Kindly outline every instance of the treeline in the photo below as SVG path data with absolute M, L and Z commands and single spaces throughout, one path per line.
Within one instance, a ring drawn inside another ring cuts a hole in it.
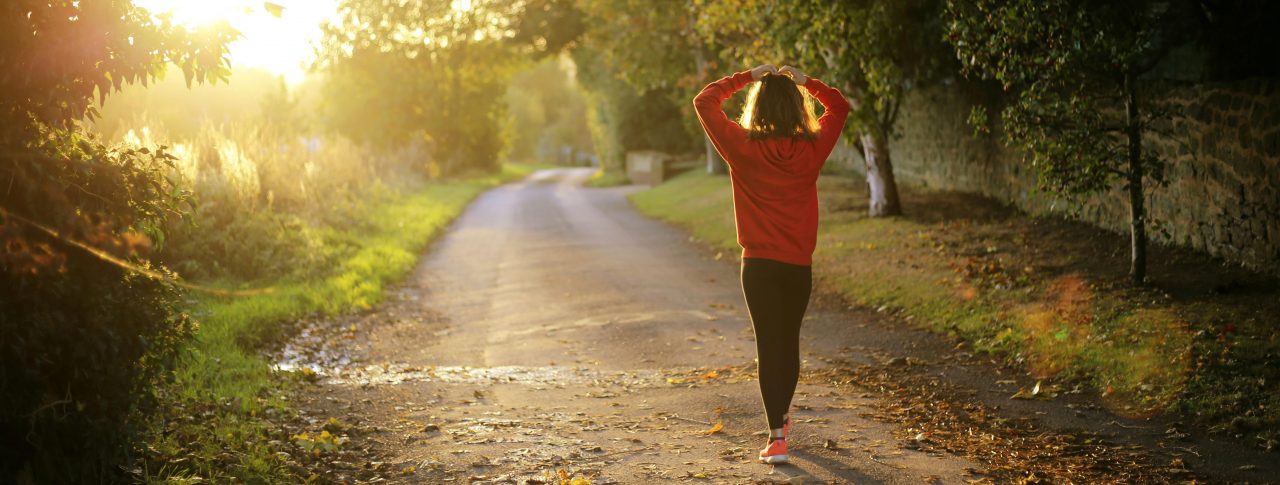
M 345 36 L 330 46 L 332 65 L 357 73 L 372 65 L 424 70 L 438 77 L 398 74 L 378 78 L 382 89 L 364 89 L 370 99 L 352 103 L 368 106 L 410 76 L 435 96 L 399 89 L 398 117 L 429 120 L 400 125 L 422 127 L 432 141 L 492 140 L 492 121 L 504 106 L 483 95 L 464 101 L 491 88 L 457 79 L 491 79 L 510 71 L 502 67 L 551 56 L 567 56 L 574 61 L 577 83 L 586 93 L 593 146 L 604 170 L 621 173 L 626 151 L 651 149 L 679 153 L 705 152 L 710 172 L 723 172 L 723 164 L 702 136 L 688 101 L 707 82 L 760 63 L 795 64 L 842 90 L 854 108 L 846 128 L 846 139 L 865 165 L 872 217 L 902 214 L 893 169 L 891 142 L 899 132 L 898 111 L 909 92 L 957 82 L 972 83 L 991 94 L 992 103 L 975 107 L 970 118 L 978 136 L 993 136 L 1021 152 L 1030 171 L 1038 176 L 1040 188 L 1079 204 L 1090 195 L 1119 188 L 1130 195 L 1131 277 L 1135 285 L 1146 281 L 1147 194 L 1163 185 L 1165 162 L 1146 146 L 1155 135 L 1164 135 L 1178 112 L 1152 94 L 1153 85 L 1171 78 L 1188 82 L 1277 75 L 1278 53 L 1258 46 L 1280 44 L 1280 6 L 1263 0 L 1205 1 L 1130 0 L 1115 2 L 1088 0 L 863 0 L 839 2 L 722 2 L 702 0 L 498 0 L 475 3 L 472 9 L 402 7 L 390 0 L 368 0 L 348 4 L 348 25 L 375 19 L 365 38 Z M 363 54 L 396 31 L 423 32 L 389 49 Z M 443 159 L 479 149 L 441 145 Z M 429 125 L 442 116 L 459 117 L 446 131 Z M 1176 72 L 1188 64 L 1198 65 L 1191 80 Z M 472 64 L 481 51 L 486 62 Z
M 308 249 L 326 235 L 305 229 L 307 220 L 336 213 L 332 206 L 402 172 L 435 178 L 496 171 L 502 155 L 536 159 L 561 147 L 594 151 L 605 171 L 621 172 L 626 151 L 645 149 L 705 154 L 711 170 L 724 170 L 700 132 L 688 101 L 706 82 L 761 63 L 794 64 L 843 91 L 854 107 L 845 136 L 865 160 L 873 216 L 900 214 L 890 148 L 902 99 L 909 92 L 939 83 L 985 82 L 999 95 L 998 114 L 975 109 L 973 122 L 1022 150 L 1044 189 L 1078 196 L 1121 186 L 1132 195 L 1132 279 L 1145 280 L 1145 193 L 1160 185 L 1163 165 L 1143 141 L 1177 114 L 1154 104 L 1145 90 L 1174 61 L 1204 63 L 1206 79 L 1280 75 L 1278 4 L 1263 0 L 1205 1 L 1122 0 L 860 0 L 832 2 L 667 0 L 472 0 L 467 9 L 452 1 L 343 0 L 337 21 L 327 25 L 316 65 L 315 106 L 295 95 L 269 88 L 260 116 L 247 125 L 176 121 L 147 133 L 145 120 L 109 128 L 131 143 L 109 142 L 89 129 L 107 101 L 128 85 L 152 86 L 169 68 L 181 73 L 182 88 L 226 81 L 231 71 L 226 47 L 236 34 L 224 24 L 185 29 L 125 1 L 51 2 L 16 0 L 0 6 L 0 309 L 0 438 L 11 445 L 0 457 L 0 480 L 23 476 L 42 482 L 118 480 L 184 347 L 197 332 L 174 274 L 247 282 L 317 267 L 327 256 Z M 531 81 L 523 98 L 508 91 L 515 76 Z M 547 125 L 551 130 L 534 136 L 515 123 Z M 552 82 L 557 75 L 572 76 L 572 84 Z
M 1056 193 L 1077 204 L 1090 195 L 1118 188 L 1130 195 L 1131 279 L 1137 285 L 1146 281 L 1147 232 L 1151 226 L 1144 203 L 1150 192 L 1164 185 L 1165 162 L 1146 146 L 1155 135 L 1166 135 L 1178 112 L 1152 93 L 1160 81 L 1192 82 L 1280 75 L 1280 52 L 1259 47 L 1280 45 L 1280 5 L 1262 0 L 1208 1 L 1127 0 L 1118 2 L 1087 0 L 862 0 L 835 2 L 801 2 L 670 0 L 657 3 L 636 0 L 542 1 L 552 31 L 578 33 L 565 47 L 585 74 L 579 81 L 592 94 L 597 146 L 607 169 L 620 170 L 624 151 L 648 148 L 693 151 L 701 139 L 687 101 L 706 82 L 761 63 L 794 64 L 842 90 L 854 107 L 844 134 L 864 163 L 872 216 L 901 215 L 889 142 L 897 135 L 899 109 L 908 92 L 964 81 L 991 93 L 992 104 L 975 106 L 970 119 L 977 133 L 993 136 L 1020 151 L 1042 190 Z M 707 161 L 713 171 L 721 166 L 708 146 Z M 1180 73 L 1191 63 L 1194 78 Z

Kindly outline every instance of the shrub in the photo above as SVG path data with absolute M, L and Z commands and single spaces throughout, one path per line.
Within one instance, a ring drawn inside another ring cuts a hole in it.
M 153 388 L 167 377 L 182 345 L 194 330 L 191 318 L 177 310 L 179 293 L 165 282 L 167 272 L 141 261 L 154 241 L 164 240 L 157 221 L 175 214 L 187 194 L 168 182 L 164 174 L 173 169 L 173 158 L 164 152 L 141 149 L 110 149 L 74 129 L 60 129 L 39 124 L 39 141 L 11 145 L 14 155 L 4 167 L 20 181 L 0 199 L 0 325 L 0 437 L 8 448 L 0 457 L 0 482 L 21 473 L 37 483 L 107 481 L 128 458 L 129 441 L 144 427 L 140 418 L 154 407 Z

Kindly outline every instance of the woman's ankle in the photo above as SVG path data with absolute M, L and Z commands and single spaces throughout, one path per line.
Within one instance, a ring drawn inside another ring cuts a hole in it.
M 772 441 L 785 438 L 784 429 L 780 427 L 778 428 L 774 428 L 770 429 L 769 434 L 769 440 Z

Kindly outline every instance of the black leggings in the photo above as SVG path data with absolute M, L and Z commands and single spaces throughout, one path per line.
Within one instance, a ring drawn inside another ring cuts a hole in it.
M 798 381 L 800 364 L 799 347 L 799 333 L 811 292 L 811 267 L 789 264 L 767 259 L 743 258 L 741 280 L 744 295 L 755 333 L 758 361 L 759 384 L 770 429 L 782 427 Z

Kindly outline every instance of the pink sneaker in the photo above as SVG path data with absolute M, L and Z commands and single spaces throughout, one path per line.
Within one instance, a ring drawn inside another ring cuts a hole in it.
M 774 464 L 787 463 L 789 459 L 787 450 L 786 439 L 772 440 L 760 453 L 759 456 L 760 461 L 767 464 Z

